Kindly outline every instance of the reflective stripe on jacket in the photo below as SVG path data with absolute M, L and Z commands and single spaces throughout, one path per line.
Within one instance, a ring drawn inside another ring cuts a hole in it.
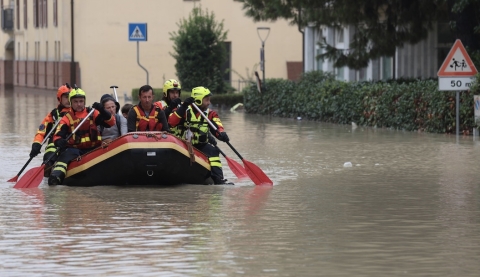
M 70 109 L 59 105 L 59 106 L 46 115 L 42 122 L 39 126 L 33 142 L 36 143 L 42 143 L 42 142 L 47 134 L 51 131 L 52 127 L 55 125 L 56 121 L 63 117 Z M 51 136 L 48 141 L 48 143 L 52 143 L 53 141 L 53 136 Z M 61 111 L 58 110 L 61 109 Z
M 147 117 L 143 109 L 139 108 L 137 105 L 132 108 L 135 111 L 136 115 L 136 131 L 161 131 L 163 126 L 161 122 L 158 121 L 158 115 L 160 111 L 160 109 L 157 105 L 153 105 L 154 109 L 153 108 L 154 112 L 150 112 L 149 116 Z

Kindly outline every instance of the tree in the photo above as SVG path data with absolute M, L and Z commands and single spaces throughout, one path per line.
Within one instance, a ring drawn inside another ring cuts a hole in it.
M 401 47 L 406 43 L 414 44 L 425 38 L 435 22 L 440 19 L 448 19 L 448 11 L 452 22 L 458 22 L 454 17 L 465 12 L 470 14 L 460 17 L 469 24 L 456 24 L 458 34 L 460 29 L 467 33 L 474 40 L 479 41 L 479 29 L 480 21 L 478 8 L 480 0 L 432 0 L 426 1 L 408 0 L 274 0 L 234 0 L 242 3 L 247 16 L 251 17 L 256 21 L 273 21 L 284 18 L 300 28 L 311 26 L 319 28 L 325 26 L 335 28 L 345 26 L 355 26 L 356 29 L 348 49 L 338 49 L 323 42 L 319 45 L 324 49 L 323 54 L 316 57 L 323 59 L 332 59 L 336 67 L 348 66 L 353 69 L 359 69 L 367 66 L 369 61 L 384 56 L 393 56 L 397 47 Z M 477 29 L 471 28 L 472 22 L 476 22 Z M 477 49 L 472 43 L 471 50 Z M 467 30 L 464 25 L 466 25 L 471 29 Z
M 192 11 L 187 19 L 181 19 L 177 25 L 179 28 L 177 32 L 170 33 L 170 38 L 174 43 L 174 53 L 170 53 L 176 60 L 175 66 L 177 75 L 182 85 L 182 89 L 190 90 L 195 87 L 202 86 L 209 88 L 213 92 L 221 93 L 225 92 L 225 84 L 223 80 L 224 73 L 221 69 L 226 60 L 226 51 L 224 43 L 227 37 L 227 31 L 223 31 L 223 21 L 217 24 L 214 14 L 196 7 Z

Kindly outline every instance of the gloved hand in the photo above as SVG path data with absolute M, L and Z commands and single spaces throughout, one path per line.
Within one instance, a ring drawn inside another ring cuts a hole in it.
M 185 100 L 182 105 L 182 106 L 187 108 L 189 106 L 193 103 L 194 103 L 195 99 L 192 97 L 190 97 L 186 99 Z
M 229 142 L 229 138 L 227 134 L 225 133 L 227 132 L 220 132 L 222 133 L 217 133 L 217 138 L 222 141 L 225 142 Z
M 107 120 L 112 116 L 111 113 L 106 110 L 103 105 L 97 102 L 94 102 L 92 105 L 93 108 L 99 111 L 100 114 L 104 120 Z
M 213 137 L 214 136 L 209 134 L 208 137 L 208 142 L 213 145 L 216 146 L 217 144 L 217 143 L 216 139 Z
M 68 142 L 66 139 L 61 138 L 59 139 L 58 139 L 54 142 L 55 146 L 59 147 L 61 151 L 67 148 Z
M 93 108 L 100 111 L 100 109 L 103 109 L 103 105 L 101 103 L 95 102 L 92 104 L 92 108 Z
M 177 99 L 173 99 L 171 102 L 168 107 L 172 110 L 175 108 L 179 107 L 177 106 L 181 104 L 181 99 L 179 98 L 175 98 Z
M 37 156 L 40 152 L 42 145 L 40 143 L 36 142 L 35 142 L 32 144 L 32 148 L 30 153 L 30 157 L 32 158 Z

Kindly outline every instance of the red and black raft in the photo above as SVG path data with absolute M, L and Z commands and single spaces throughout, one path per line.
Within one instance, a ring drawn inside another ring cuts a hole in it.
M 69 164 L 66 177 L 63 184 L 71 186 L 128 185 L 151 185 L 202 184 L 209 183 L 210 165 L 207 156 L 193 147 L 190 150 L 184 141 L 170 134 L 162 132 L 133 132 L 120 137 L 111 142 L 81 156 Z

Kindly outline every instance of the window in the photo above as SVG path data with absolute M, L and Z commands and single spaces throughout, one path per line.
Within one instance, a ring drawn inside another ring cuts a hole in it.
M 392 78 L 392 57 L 382 57 L 382 80 L 387 80 Z
M 345 67 L 335 68 L 336 74 L 336 79 L 339 80 L 345 80 Z
M 16 21 L 17 29 L 20 29 L 20 0 L 17 0 L 16 3 Z
M 39 26 L 39 0 L 33 0 L 33 24 L 35 28 L 38 28 Z
M 363 68 L 357 71 L 357 81 L 366 81 L 367 79 L 367 68 Z
M 340 29 L 336 29 L 335 32 L 336 38 L 336 42 L 339 44 L 343 44 L 344 42 L 344 29 L 342 28 Z
M 28 20 L 27 11 L 27 0 L 24 0 L 23 9 L 24 25 L 24 29 L 27 29 Z
M 53 24 L 56 28 L 58 25 L 58 13 L 57 15 L 58 7 L 57 0 L 53 0 Z
M 47 26 L 48 28 L 48 11 L 47 0 L 43 0 L 42 11 L 43 16 L 42 17 L 43 21 L 42 19 L 42 26 L 46 28 Z
M 316 67 L 315 67 L 317 71 L 321 71 L 323 69 L 322 64 L 323 66 L 323 61 L 318 59 L 315 59 L 315 61 Z M 316 56 L 320 55 L 321 53 L 322 55 L 323 49 L 324 48 L 321 48 L 317 43 L 316 48 Z

